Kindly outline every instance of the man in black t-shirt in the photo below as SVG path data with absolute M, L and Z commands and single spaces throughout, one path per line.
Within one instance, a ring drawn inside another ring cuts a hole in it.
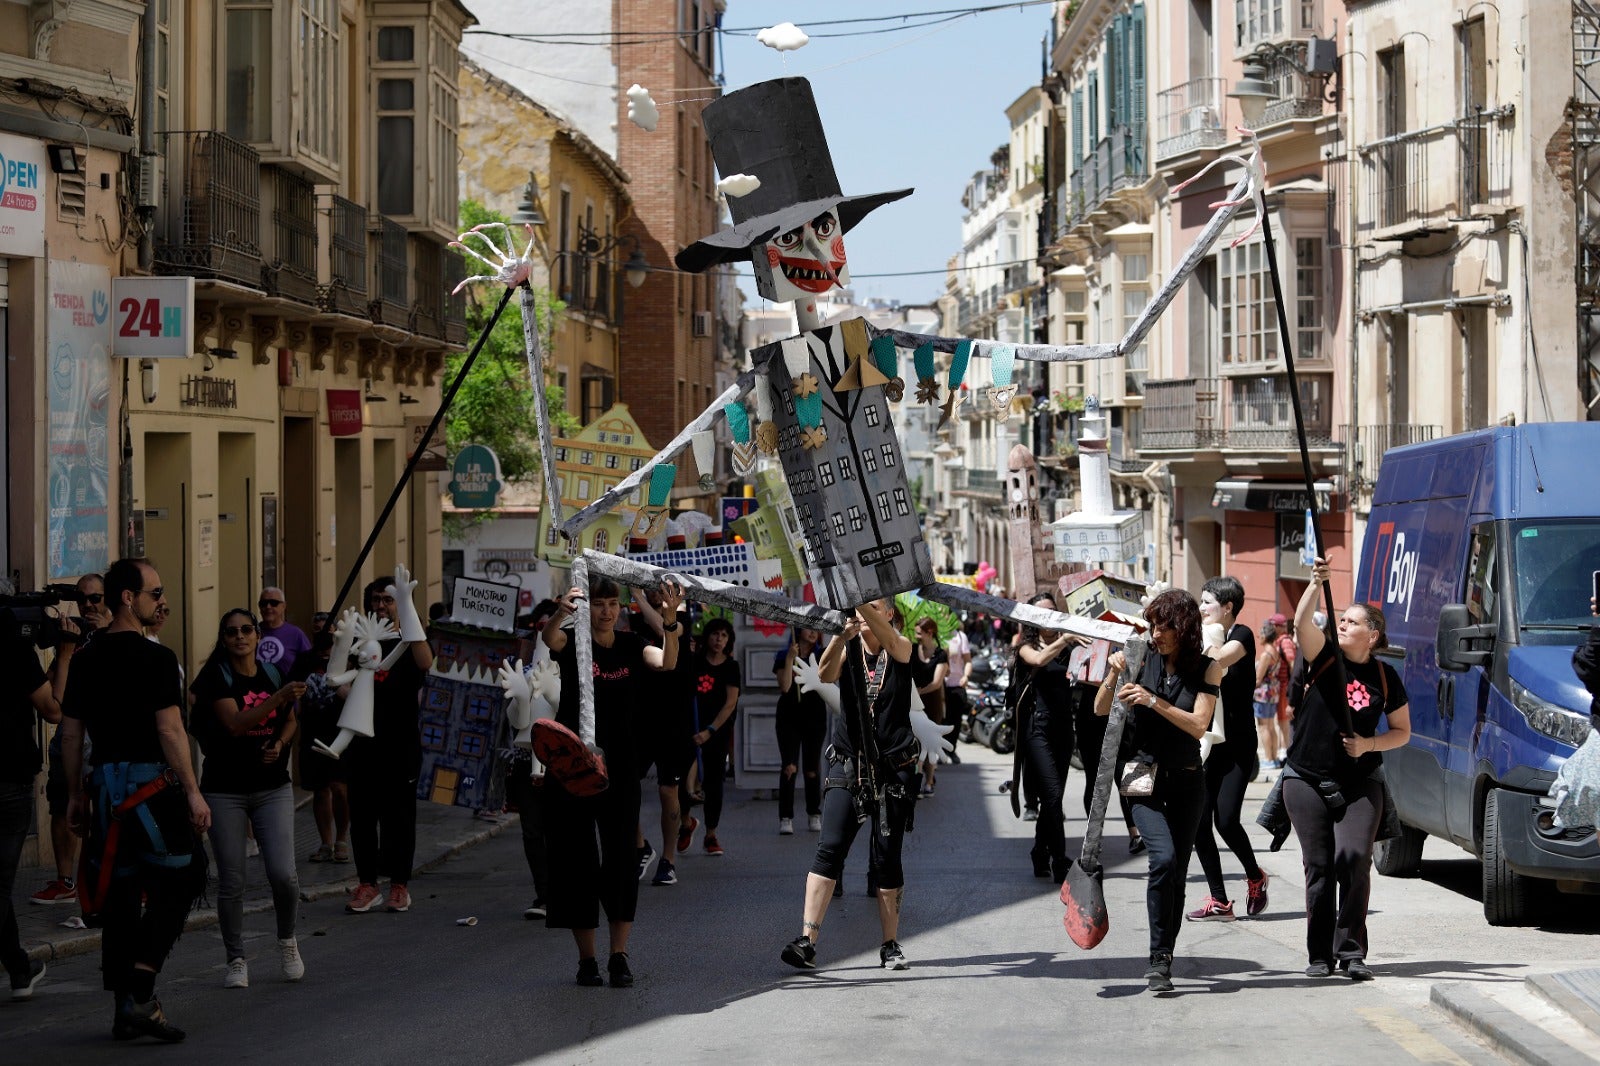
M 12 999 L 29 999 L 45 969 L 44 962 L 31 962 L 21 945 L 11 893 L 21 852 L 32 819 L 34 782 L 41 766 L 41 752 L 37 742 L 39 715 L 50 721 L 60 720 L 59 706 L 32 646 L 18 634 L 0 635 L 0 960 L 9 975 Z
M 164 598 L 158 572 L 146 559 L 122 559 L 111 565 L 104 582 L 113 611 L 111 626 L 77 656 L 64 694 L 63 749 L 70 798 L 67 814 L 75 832 L 90 834 L 87 868 L 107 890 L 103 900 L 93 898 L 96 885 L 80 885 L 87 914 L 98 906 L 102 927 L 103 984 L 117 999 L 112 1035 L 122 1040 L 147 1035 L 171 1042 L 184 1039 L 184 1031 L 168 1022 L 154 993 L 155 978 L 205 884 L 205 858 L 197 838 L 210 827 L 211 813 L 199 790 L 190 760 L 190 745 L 180 709 L 186 703 L 177 659 L 172 651 L 145 638 L 142 627 L 153 625 Z M 114 858 L 104 853 L 113 810 L 144 792 L 147 785 L 152 792 L 118 816 L 120 838 Z M 86 732 L 92 744 L 93 792 L 85 793 L 82 742 Z M 112 874 L 99 872 L 109 861 Z
M 693 707 L 694 695 L 693 660 L 686 647 L 681 647 L 674 668 L 652 684 L 652 708 L 642 730 L 648 746 L 641 759 L 640 774 L 647 774 L 652 763 L 656 770 L 663 844 L 652 885 L 658 887 L 677 885 L 676 863 L 680 840 L 686 842 L 699 822 L 680 801 L 680 786 L 695 759 Z M 634 590 L 635 616 L 629 628 L 654 648 L 664 646 L 661 589 Z M 646 876 L 656 853 L 644 833 L 641 824 L 636 838 L 640 880 Z M 676 632 L 685 633 L 686 609 L 674 619 L 681 626 Z

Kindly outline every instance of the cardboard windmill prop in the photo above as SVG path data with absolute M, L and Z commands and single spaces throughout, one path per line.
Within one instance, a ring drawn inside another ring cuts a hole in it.
M 794 302 L 800 334 L 749 352 L 749 368 L 651 460 L 591 504 L 562 519 L 557 491 L 546 492 L 555 528 L 577 545 L 585 527 L 619 506 L 721 420 L 727 424 L 737 470 L 760 452 L 778 459 L 795 505 L 806 570 L 819 602 L 802 604 L 765 589 L 745 587 L 591 551 L 574 554 L 572 583 L 583 590 L 594 573 L 639 588 L 675 580 L 689 597 L 786 624 L 838 633 L 857 605 L 910 590 L 945 605 L 1123 644 L 1134 633 L 1128 625 L 1059 613 L 935 580 L 889 409 L 906 398 L 902 367 L 912 365 L 919 385 L 914 402 L 940 403 L 937 359 L 946 356 L 944 412 L 952 411 L 972 356 L 986 357 L 994 370 L 988 401 L 1009 410 L 1015 360 L 1084 360 L 1116 357 L 1136 348 L 1232 217 L 1252 185 L 1242 180 L 1126 335 L 1118 342 L 1093 345 L 1008 345 L 879 329 L 859 318 L 824 324 L 816 311 L 816 298 L 849 276 L 843 237 L 871 211 L 910 194 L 905 190 L 851 196 L 841 191 L 809 83 L 797 77 L 755 84 L 707 104 L 702 118 L 729 202 L 733 224 L 682 249 L 676 265 L 692 273 L 748 258 L 764 297 Z M 592 652 L 587 600 L 579 600 L 574 634 L 580 679 L 591 676 Z M 592 685 L 580 692 L 580 739 L 593 750 L 594 714 Z M 536 388 L 536 413 L 548 452 L 548 415 Z M 539 373 L 536 332 L 529 329 L 530 373 Z M 754 393 L 754 418 L 743 401 Z

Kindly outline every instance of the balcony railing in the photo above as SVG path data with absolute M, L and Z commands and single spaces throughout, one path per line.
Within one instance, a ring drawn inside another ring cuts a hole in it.
M 1140 452 L 1230 449 L 1275 451 L 1299 448 L 1287 378 L 1284 374 L 1258 377 L 1194 378 L 1145 382 L 1143 423 L 1137 444 Z M 1323 374 L 1298 374 L 1308 444 L 1319 447 L 1332 446 L 1332 376 Z
M 413 333 L 442 340 L 444 335 L 443 324 L 444 298 L 444 263 L 445 249 L 433 242 L 422 238 L 413 238 L 414 284 L 414 296 L 409 327 Z
M 1265 80 L 1274 88 L 1277 98 L 1266 104 L 1261 118 L 1253 128 L 1261 129 L 1292 119 L 1316 117 L 1324 112 L 1324 90 L 1326 80 L 1323 76 L 1304 74 L 1305 44 L 1297 42 L 1287 54 L 1272 56 L 1266 59 L 1264 68 Z
M 1401 133 L 1359 147 L 1366 195 L 1364 223 L 1382 228 L 1453 214 L 1466 216 L 1477 206 L 1503 204 L 1510 199 L 1512 176 L 1512 139 L 1509 125 L 1515 109 L 1510 104 L 1424 129 Z
M 1155 154 L 1156 159 L 1169 158 L 1200 149 L 1221 146 L 1228 142 L 1228 133 L 1224 128 L 1221 103 L 1225 92 L 1225 80 L 1221 78 L 1199 78 L 1163 91 L 1157 95 L 1157 116 Z
M 1435 439 L 1441 432 L 1441 427 L 1432 425 L 1408 424 L 1381 424 L 1364 426 L 1344 426 L 1345 443 L 1349 454 L 1349 466 L 1352 482 L 1357 485 L 1374 485 L 1385 454 L 1391 448 Z
M 181 212 L 175 227 L 169 223 L 156 239 L 155 258 L 157 272 L 226 280 L 254 288 L 262 282 L 259 154 L 247 145 L 218 131 L 158 133 L 162 153 L 169 163 L 168 180 L 182 180 Z
M 1025 263 L 1004 268 L 1002 287 L 1004 293 L 1015 292 L 1027 287 L 1032 282 L 1030 269 Z
M 263 265 L 261 275 L 263 287 L 268 293 L 311 305 L 318 302 L 316 197 L 314 185 L 309 181 L 284 170 L 274 170 L 275 200 L 273 215 L 273 241 L 275 254 L 272 261 Z
M 368 236 L 368 213 L 363 206 L 338 196 L 332 196 L 330 216 L 329 282 L 320 295 L 319 304 L 325 311 L 363 317 L 369 313 L 367 250 Z
M 1072 176 L 1069 206 L 1066 215 L 1068 227 L 1074 226 L 1095 209 L 1111 194 L 1125 187 L 1141 183 L 1150 176 L 1144 123 L 1132 126 L 1119 126 L 1096 144 L 1088 156 L 1079 162 Z
M 368 313 L 376 323 L 409 329 L 410 303 L 408 293 L 408 235 L 404 226 L 381 214 L 369 232 L 369 245 L 373 250 L 372 258 L 373 283 L 369 291 L 371 298 Z

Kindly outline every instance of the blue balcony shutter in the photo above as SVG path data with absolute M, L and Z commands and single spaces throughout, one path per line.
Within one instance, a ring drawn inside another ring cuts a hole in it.
M 1100 101 L 1099 70 L 1093 70 L 1089 72 L 1088 95 L 1088 139 L 1083 156 L 1087 157 L 1093 154 L 1100 139 Z
M 1126 120 L 1123 110 L 1125 99 L 1122 89 L 1122 77 L 1124 65 L 1122 61 L 1124 18 L 1123 14 L 1118 14 L 1112 20 L 1106 31 L 1103 45 L 1104 59 L 1103 68 L 1106 73 L 1108 97 L 1107 108 L 1107 132 L 1111 133 Z
M 1130 124 L 1138 130 L 1144 126 L 1147 117 L 1146 88 L 1145 6 L 1137 3 L 1130 12 L 1128 39 L 1129 44 L 1130 98 Z
M 1072 169 L 1076 169 L 1076 164 L 1085 157 L 1084 144 L 1084 94 L 1082 88 L 1073 90 L 1071 118 L 1072 126 L 1070 147 L 1067 154 L 1073 165 Z

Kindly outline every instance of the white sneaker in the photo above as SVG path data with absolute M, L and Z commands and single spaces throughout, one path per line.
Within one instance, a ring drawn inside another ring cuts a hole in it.
M 249 988 L 249 980 L 247 962 L 242 956 L 228 961 L 224 982 L 224 988 Z
M 257 841 L 253 838 L 247 838 L 246 849 L 245 853 L 247 858 L 252 857 L 256 857 L 260 855 L 260 850 Z
M 779 835 L 793 835 L 794 831 L 794 820 L 791 818 L 780 818 L 778 831 Z
M 820 814 L 813 814 L 808 816 L 808 831 L 813 832 L 820 832 L 822 827 L 822 822 Z
M 282 975 L 285 980 L 291 982 L 298 981 L 304 976 L 305 970 L 304 963 L 299 953 L 296 938 L 278 940 L 281 956 Z

